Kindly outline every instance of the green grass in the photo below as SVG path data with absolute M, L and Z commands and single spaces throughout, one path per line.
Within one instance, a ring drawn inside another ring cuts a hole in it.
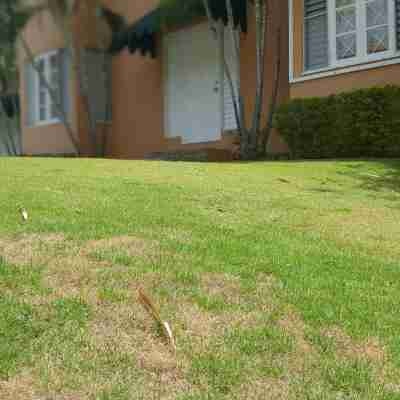
M 398 316 L 400 285 L 400 161 L 353 161 L 221 164 L 24 158 L 0 160 L 0 379 L 0 399 L 16 398 L 14 393 L 1 391 L 1 382 L 21 382 L 15 391 L 28 389 L 41 395 L 120 400 L 131 398 L 224 399 L 265 398 L 265 392 L 276 398 L 303 399 L 398 399 L 400 390 L 400 320 Z M 162 316 L 171 323 L 177 340 L 177 354 L 171 353 L 158 330 L 137 302 L 137 287 L 143 287 L 161 309 Z M 384 359 L 357 354 L 372 339 L 379 345 Z M 349 338 L 346 344 L 323 333 L 334 327 Z M 18 246 L 32 246 L 32 257 L 23 264 Z M 22 224 L 18 210 L 21 205 L 29 211 L 29 223 Z M 93 246 L 91 242 L 113 237 L 113 246 Z M 63 234 L 63 240 L 51 241 L 49 234 Z M 24 373 L 31 377 L 28 383 L 18 378 Z M 132 241 L 118 241 L 118 237 L 132 237 Z

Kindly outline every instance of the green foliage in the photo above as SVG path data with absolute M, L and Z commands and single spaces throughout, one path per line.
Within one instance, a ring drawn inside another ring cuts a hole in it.
M 36 336 L 40 334 L 40 329 L 35 322 L 34 315 L 32 307 L 26 304 L 19 302 L 15 298 L 6 296 L 0 296 L 0 378 L 6 378 L 15 371 L 20 361 L 26 359 L 30 354 L 30 350 L 29 346 Z
M 34 293 L 41 293 L 44 291 L 41 287 L 41 269 L 32 267 L 32 265 L 24 266 L 16 266 L 6 263 L 5 259 L 0 256 L 0 290 L 11 290 L 19 294 Z
M 235 357 L 222 357 L 216 354 L 205 354 L 194 358 L 192 362 L 192 376 L 195 383 L 198 383 L 199 377 L 201 377 L 207 382 L 209 386 L 215 394 L 229 394 L 237 384 L 239 384 L 243 379 L 242 360 Z
M 290 147 L 293 157 L 298 158 L 366 157 L 400 157 L 400 87 L 388 86 L 360 90 L 322 98 L 295 99 L 281 106 L 277 111 L 275 119 L 275 125 Z
M 3 84 L 8 83 L 12 80 L 16 80 L 16 56 L 15 51 L 18 32 L 22 29 L 28 18 L 28 14 L 20 10 L 18 6 L 18 2 L 14 0 L 0 1 L 0 78 L 4 80 Z
M 290 337 L 283 331 L 271 324 L 272 325 L 257 328 L 247 329 L 238 329 L 230 333 L 227 340 L 231 347 L 238 350 L 239 352 L 248 356 L 254 356 L 265 353 L 277 355 L 278 354 L 283 354 L 291 352 L 293 349 L 293 345 L 292 338 Z

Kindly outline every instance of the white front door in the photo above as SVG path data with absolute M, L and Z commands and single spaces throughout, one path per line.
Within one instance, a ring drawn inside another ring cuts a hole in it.
M 221 74 L 220 55 L 220 48 L 209 29 L 208 24 L 204 23 L 191 28 L 168 34 L 164 40 L 164 62 L 165 72 L 164 76 L 165 90 L 165 130 L 168 137 L 181 136 L 183 143 L 197 143 L 211 141 L 220 139 L 223 124 L 220 79 Z

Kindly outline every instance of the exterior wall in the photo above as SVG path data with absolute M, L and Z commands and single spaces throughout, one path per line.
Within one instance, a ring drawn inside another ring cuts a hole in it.
M 382 86 L 390 84 L 400 85 L 399 65 L 392 65 L 361 71 L 341 74 L 339 75 L 317 79 L 291 84 L 290 91 L 290 97 L 295 98 L 299 98 L 319 96 L 327 96 L 332 94 L 336 94 L 357 89 L 366 88 L 376 86 Z
M 112 123 L 108 130 L 106 152 L 106 157 L 119 158 L 142 158 L 148 153 L 160 151 L 166 147 L 166 141 L 163 135 L 163 102 L 162 61 L 159 55 L 155 60 L 148 56 L 144 57 L 139 53 L 130 54 L 128 49 L 113 57 L 112 76 L 112 105 L 113 110 Z M 158 6 L 158 0 L 143 0 L 134 2 L 130 0 L 107 0 L 106 4 L 115 12 L 125 16 L 130 23 L 140 18 L 153 9 Z M 90 147 L 87 136 L 87 119 L 85 115 L 85 108 L 80 100 L 80 122 L 81 140 L 85 155 L 94 154 Z M 93 47 L 93 35 L 86 44 Z
M 352 90 L 390 84 L 400 85 L 399 65 L 391 65 L 381 66 L 374 68 L 374 63 L 370 64 L 370 69 L 361 70 L 349 72 L 345 69 L 333 71 L 331 76 L 318 76 L 318 74 L 310 74 L 304 75 L 304 42 L 303 38 L 304 32 L 304 19 L 303 0 L 292 0 L 292 68 L 294 81 L 290 85 L 290 98 L 298 98 L 318 96 L 326 96 Z M 307 80 L 299 82 L 295 81 L 307 77 Z M 353 67 L 348 68 L 358 69 Z
M 20 66 L 21 125 L 22 139 L 22 150 L 23 154 L 70 154 L 74 153 L 74 149 L 63 124 L 53 124 L 30 127 L 27 126 L 27 114 L 28 100 L 26 94 L 26 86 L 24 70 L 24 64 L 30 61 L 21 45 L 18 49 L 18 62 Z M 45 11 L 31 18 L 23 32 L 24 37 L 27 41 L 34 56 L 56 49 L 64 47 L 63 35 L 55 25 L 50 15 Z M 74 132 L 77 132 L 76 112 L 72 106 L 71 123 Z M 74 99 L 76 93 L 73 81 L 70 81 L 70 93 Z
M 296 78 L 301 77 L 304 70 L 304 7 L 304 0 L 291 0 L 292 10 L 291 14 L 292 18 L 292 61 L 293 77 Z

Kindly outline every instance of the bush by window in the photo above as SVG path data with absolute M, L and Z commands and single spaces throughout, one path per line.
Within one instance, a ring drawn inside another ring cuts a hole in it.
M 293 158 L 323 158 L 346 157 L 400 157 L 400 87 L 386 86 L 387 87 L 365 89 L 322 98 L 294 99 L 279 108 L 275 116 L 275 126 L 288 144 Z

